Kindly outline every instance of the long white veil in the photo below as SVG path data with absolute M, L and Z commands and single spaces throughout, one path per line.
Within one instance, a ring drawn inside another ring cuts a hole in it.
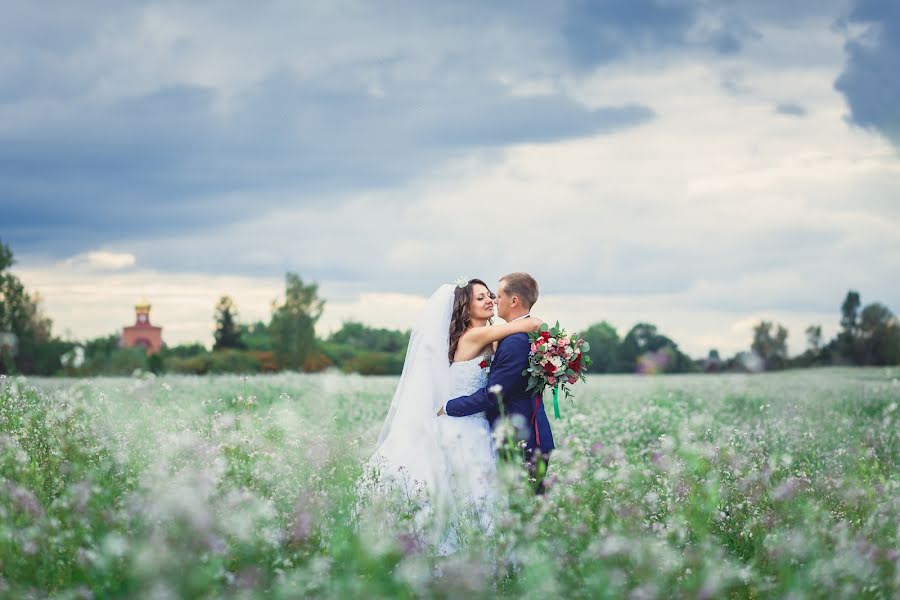
M 412 331 L 401 376 L 378 440 L 379 450 L 387 444 L 408 446 L 416 444 L 429 427 L 434 427 L 436 412 L 449 397 L 450 388 L 449 347 L 449 331 L 455 286 L 446 284 L 439 287 L 427 301 L 423 311 Z
M 378 440 L 377 448 L 367 464 L 363 479 L 377 492 L 401 492 L 400 496 L 416 503 L 415 522 L 417 528 L 442 555 L 455 551 L 458 541 L 453 525 L 458 503 L 455 487 L 459 482 L 454 480 L 454 454 L 458 449 L 448 437 L 446 425 L 435 414 L 451 394 L 451 373 L 449 357 L 449 329 L 456 286 L 445 284 L 438 288 L 428 300 L 411 333 L 403 370 Z
M 407 496 L 416 496 L 427 509 L 420 512 L 419 519 L 443 515 L 448 507 L 450 482 L 449 465 L 445 449 L 441 445 L 436 413 L 449 396 L 450 389 L 449 344 L 449 330 L 455 286 L 444 284 L 428 300 L 420 317 L 412 330 L 402 373 L 379 437 L 376 450 L 368 465 L 369 472 L 378 472 L 379 488 L 385 489 L 400 486 Z

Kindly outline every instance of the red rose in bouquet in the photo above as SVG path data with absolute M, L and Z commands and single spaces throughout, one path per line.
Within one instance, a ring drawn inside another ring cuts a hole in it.
M 545 387 L 552 387 L 554 396 L 554 412 L 556 419 L 560 418 L 558 403 L 558 392 L 561 387 L 567 398 L 572 396 L 569 387 L 579 380 L 586 381 L 585 372 L 592 362 L 587 353 L 591 347 L 584 339 L 576 335 L 569 335 L 558 323 L 552 328 L 544 324 L 539 331 L 530 333 L 531 347 L 528 368 L 523 372 L 523 376 L 529 376 L 528 389 L 541 393 Z

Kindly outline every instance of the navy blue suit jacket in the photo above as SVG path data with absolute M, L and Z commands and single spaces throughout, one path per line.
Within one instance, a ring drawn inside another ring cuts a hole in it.
M 542 402 L 535 408 L 535 397 L 539 394 L 527 391 L 527 378 L 521 374 L 527 368 L 530 349 L 530 340 L 526 333 L 516 333 L 500 341 L 498 348 L 491 364 L 488 384 L 471 395 L 451 399 L 446 403 L 445 412 L 452 417 L 468 416 L 484 411 L 492 426 L 495 426 L 500 414 L 497 396 L 488 391 L 494 384 L 502 386 L 501 395 L 505 413 L 507 417 L 518 414 L 524 416 L 528 432 L 520 438 L 526 441 L 526 453 L 530 455 L 538 448 L 545 455 L 555 448 L 551 428 Z

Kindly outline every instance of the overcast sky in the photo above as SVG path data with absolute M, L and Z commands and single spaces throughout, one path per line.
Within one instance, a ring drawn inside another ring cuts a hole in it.
M 766 317 L 788 325 L 792 352 L 805 349 L 804 327 L 816 323 L 833 334 L 847 289 L 900 311 L 900 3 L 890 0 L 803 0 L 484 2 L 8 2 L 0 2 L 0 237 L 17 254 L 16 274 L 41 295 L 56 332 L 80 339 L 107 334 L 133 321 L 133 304 L 146 295 L 168 344 L 211 339 L 213 306 L 220 294 L 232 295 L 244 320 L 268 319 L 271 301 L 282 293 L 285 270 L 317 283 L 327 301 L 323 334 L 348 319 L 406 329 L 433 288 L 467 274 L 493 281 L 508 271 L 527 270 L 539 280 L 543 295 L 534 313 L 576 329 L 606 319 L 624 335 L 636 321 L 651 321 L 694 356 L 747 349 L 753 323 Z

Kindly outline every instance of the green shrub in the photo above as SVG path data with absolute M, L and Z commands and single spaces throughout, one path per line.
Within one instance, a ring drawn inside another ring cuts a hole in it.
M 203 354 L 184 358 L 176 357 L 167 357 L 165 360 L 165 368 L 166 372 L 185 374 L 201 375 L 209 372 L 212 360 L 209 354 Z
M 258 373 L 263 369 L 260 360 L 252 353 L 247 351 L 230 349 L 216 351 L 210 354 L 210 360 L 209 372 L 214 374 L 223 373 Z
M 124 376 L 131 375 L 135 370 L 148 371 L 148 357 L 144 348 L 138 347 L 131 348 L 119 348 L 107 353 L 99 353 L 89 357 L 81 368 L 79 373 L 87 375 L 111 375 Z
M 373 352 L 360 352 L 342 364 L 342 369 L 346 372 L 355 372 L 364 375 L 399 375 L 402 371 L 404 360 L 404 355 L 399 353 Z

